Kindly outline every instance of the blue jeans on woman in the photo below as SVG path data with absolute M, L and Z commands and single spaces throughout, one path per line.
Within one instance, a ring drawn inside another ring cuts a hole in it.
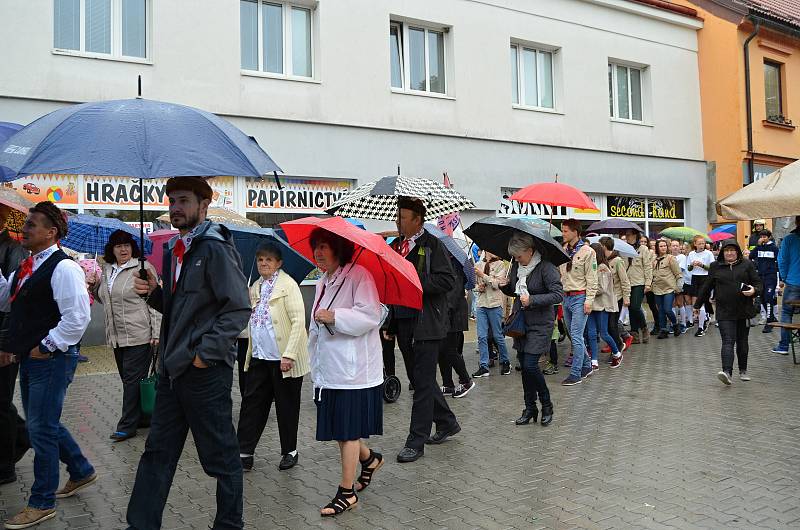
M 483 307 L 477 307 L 477 329 L 478 343 L 480 355 L 480 365 L 485 368 L 488 368 L 489 362 L 488 339 L 490 331 L 499 351 L 501 365 L 510 363 L 506 345 L 505 338 L 502 331 L 502 307 L 489 308 Z
M 670 328 L 666 328 L 666 320 L 668 317 L 673 327 L 678 324 L 674 313 L 672 310 L 675 294 L 671 292 L 663 295 L 655 295 L 655 299 L 658 309 L 658 326 L 661 332 L 671 332 Z
M 94 474 L 95 470 L 85 457 L 67 429 L 60 421 L 67 388 L 71 384 L 78 361 L 77 349 L 73 346 L 66 352 L 55 352 L 50 359 L 35 359 L 28 357 L 23 359 L 20 368 L 20 390 L 31 445 L 34 450 L 34 481 L 28 503 L 30 507 L 42 510 L 55 508 L 55 492 L 58 488 L 60 468 L 59 460 L 66 464 L 70 480 L 78 482 Z
M 588 319 L 587 324 L 589 343 L 589 349 L 591 353 L 591 360 L 593 365 L 598 362 L 598 352 L 599 348 L 598 341 L 598 336 L 609 345 L 614 355 L 619 354 L 619 348 L 616 341 L 611 335 L 608 330 L 608 321 L 609 313 L 602 311 L 592 311 Z
M 794 307 L 787 304 L 787 301 L 797 300 L 800 299 L 800 285 L 794 285 L 785 283 L 783 293 L 783 299 L 781 310 L 781 317 L 780 321 L 783 323 L 792 323 Z M 790 330 L 782 328 L 780 340 L 776 349 L 788 352 L 790 344 L 791 334 Z
M 564 316 L 572 343 L 573 357 L 570 375 L 578 379 L 582 378 L 582 372 L 591 371 L 591 364 L 586 352 L 586 346 L 584 340 L 584 332 L 588 318 L 588 315 L 584 313 L 584 304 L 586 300 L 586 294 L 572 296 L 565 295 L 563 304 Z

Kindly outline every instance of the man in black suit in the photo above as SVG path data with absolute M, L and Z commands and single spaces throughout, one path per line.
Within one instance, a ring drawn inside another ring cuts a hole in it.
M 447 293 L 456 288 L 455 276 L 446 250 L 438 239 L 424 230 L 425 207 L 419 199 L 401 197 L 398 201 L 398 229 L 400 236 L 393 243 L 392 247 L 414 265 L 419 275 L 423 291 L 423 311 L 411 310 L 397 306 L 393 307 L 389 335 L 396 335 L 401 349 L 414 351 L 412 355 L 414 395 L 409 433 L 405 446 L 396 457 L 398 462 L 412 462 L 424 455 L 424 444 L 439 444 L 462 429 L 448 406 L 436 381 L 436 371 L 440 341 L 446 337 L 448 325 Z M 431 427 L 435 423 L 436 433 L 431 437 Z

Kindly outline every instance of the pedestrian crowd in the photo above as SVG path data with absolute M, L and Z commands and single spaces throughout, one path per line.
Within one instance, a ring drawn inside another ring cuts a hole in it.
M 780 323 L 791 323 L 794 307 L 785 302 L 800 299 L 800 226 L 778 245 L 762 224 L 745 250 L 732 238 L 710 249 L 702 235 L 689 242 L 653 240 L 632 228 L 615 237 L 585 238 L 579 221 L 570 218 L 561 224 L 565 264 L 552 263 L 536 237 L 517 230 L 508 241 L 509 262 L 485 250 L 475 265 L 475 288 L 440 240 L 425 229 L 426 207 L 420 199 L 398 199 L 397 237 L 390 247 L 415 269 L 422 289 L 422 309 L 382 304 L 373 274 L 358 262 L 358 250 L 349 239 L 319 227 L 308 238 L 321 274 L 311 305 L 310 323 L 298 284 L 283 269 L 284 251 L 276 244 L 264 244 L 256 251 L 257 280 L 249 286 L 228 228 L 205 219 L 213 191 L 202 178 L 178 177 L 167 182 L 171 224 L 180 231 L 165 247 L 161 279 L 132 236 L 118 230 L 108 239 L 100 270 L 89 274 L 63 252 L 58 243 L 67 234 L 67 222 L 57 206 L 45 201 L 30 209 L 20 245 L 0 234 L 0 306 L 3 334 L 0 352 L 0 485 L 16 481 L 15 464 L 30 447 L 34 452 L 34 480 L 27 506 L 4 524 L 7 529 L 27 528 L 54 517 L 56 500 L 71 497 L 98 480 L 95 470 L 60 419 L 65 397 L 76 368 L 80 341 L 90 321 L 90 298 L 103 305 L 107 345 L 112 347 L 122 385 L 122 411 L 109 439 L 119 443 L 150 427 L 126 513 L 129 529 L 159 529 L 177 465 L 190 431 L 204 471 L 217 480 L 215 529 L 243 528 L 243 473 L 261 464 L 256 450 L 274 403 L 280 443 L 279 470 L 288 470 L 298 463 L 297 437 L 303 379 L 311 377 L 316 411 L 316 440 L 338 443 L 342 477 L 330 502 L 319 511 L 322 517 L 336 516 L 358 505 L 386 460 L 368 440 L 383 433 L 384 380 L 395 373 L 395 345 L 400 350 L 413 397 L 408 435 L 395 461 L 410 464 L 460 432 L 462 427 L 445 398 L 465 398 L 497 363 L 501 377 L 514 373 L 506 339 L 510 337 L 522 383 L 522 412 L 515 424 L 552 424 L 555 413 L 546 377 L 559 374 L 558 344 L 570 340 L 563 386 L 583 384 L 605 364 L 618 371 L 635 345 L 682 336 L 693 328 L 697 338 L 716 325 L 722 338 L 720 380 L 730 386 L 736 357 L 740 380 L 747 381 L 748 334 L 761 313 L 765 334 L 778 324 L 777 295 L 783 293 Z M 463 349 L 470 316 L 477 320 L 478 371 L 467 372 Z M 147 377 L 155 363 L 159 374 L 154 411 L 143 411 L 139 382 Z M 231 390 L 237 364 L 242 406 L 234 429 Z M 787 355 L 792 336 L 783 328 L 774 352 Z M 12 401 L 18 371 L 25 420 L 18 413 Z M 69 478 L 59 490 L 59 461 L 66 463 Z M 624 256 L 615 248 L 620 240 L 634 247 L 635 254 Z M 646 302 L 654 320 L 651 328 L 642 307 Z

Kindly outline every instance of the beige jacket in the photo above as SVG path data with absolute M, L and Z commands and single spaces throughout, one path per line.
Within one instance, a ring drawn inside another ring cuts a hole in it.
M 477 307 L 489 308 L 500 307 L 504 307 L 505 303 L 505 295 L 500 291 L 498 282 L 506 278 L 508 273 L 508 265 L 502 260 L 498 260 L 490 263 L 490 270 L 488 277 L 485 275 L 477 279 L 476 286 L 479 290 L 479 294 L 477 302 Z M 483 271 L 487 262 L 481 259 L 476 266 L 476 269 Z
M 617 301 L 614 291 L 614 274 L 606 265 L 602 264 L 597 267 L 597 292 L 592 305 L 593 311 L 604 311 L 614 313 L 618 312 Z
M 141 345 L 159 338 L 161 319 L 161 314 L 149 307 L 145 299 L 136 294 L 133 288 L 134 279 L 140 268 L 140 261 L 131 258 L 117 275 L 110 290 L 108 286 L 108 278 L 113 266 L 107 263 L 102 263 L 102 272 L 100 281 L 95 284 L 93 291 L 95 297 L 103 306 L 105 314 L 105 327 L 107 344 L 113 348 Z M 149 262 L 145 262 L 145 268 L 153 274 L 157 276 L 156 270 Z
M 652 290 L 655 295 L 663 295 L 677 291 L 677 282 L 682 276 L 682 272 L 678 263 L 674 256 L 670 254 L 657 259 L 654 264 Z
M 653 267 L 654 255 L 647 247 L 642 245 L 638 249 L 639 256 L 636 258 L 625 258 L 626 263 L 630 259 L 630 263 L 627 267 L 627 272 L 631 286 L 644 286 L 648 288 L 652 287 L 653 271 Z
M 620 257 L 615 257 L 609 262 L 613 275 L 614 289 L 616 300 L 622 299 L 624 303 L 630 303 L 631 285 L 630 280 L 626 270 L 627 263 Z
M 301 293 L 298 285 L 288 274 L 280 270 L 269 301 L 271 320 L 278 348 L 282 356 L 294 360 L 294 367 L 287 372 L 282 373 L 284 378 L 290 377 L 294 378 L 301 377 L 309 373 L 311 369 L 309 355 L 307 347 L 308 342 L 305 319 L 305 309 Z M 261 278 L 249 288 L 251 307 L 255 308 L 260 301 L 261 289 L 264 280 Z M 248 348 L 244 371 L 248 371 L 252 356 L 252 341 L 248 338 Z
M 564 264 L 559 267 L 561 273 L 563 289 L 566 296 L 571 291 L 586 291 L 586 303 L 593 304 L 598 289 L 597 270 L 597 264 L 595 252 L 588 244 L 584 244 L 572 258 L 572 267 L 570 271 L 567 271 L 567 264 Z M 569 251 L 565 246 L 565 251 L 569 256 Z

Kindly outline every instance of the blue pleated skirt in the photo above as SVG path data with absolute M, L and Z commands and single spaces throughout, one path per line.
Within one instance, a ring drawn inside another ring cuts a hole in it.
M 324 389 L 315 391 L 315 403 L 317 407 L 317 421 L 316 440 L 321 441 L 351 441 L 383 434 L 383 384 L 371 388 L 357 389 Z

